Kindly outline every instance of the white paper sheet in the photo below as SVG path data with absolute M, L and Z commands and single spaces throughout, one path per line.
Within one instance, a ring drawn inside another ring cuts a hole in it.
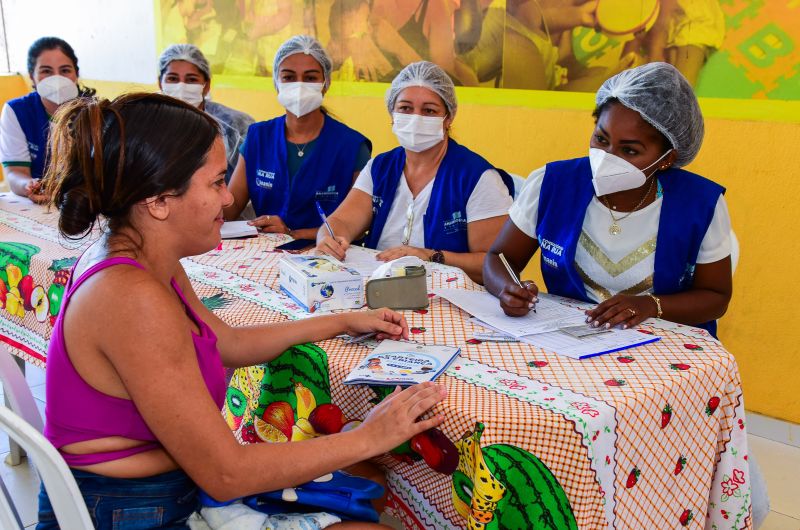
M 352 246 L 347 249 L 344 264 L 351 268 L 356 270 L 363 276 L 370 277 L 377 268 L 385 262 L 376 259 L 378 252 L 377 250 L 356 246 Z
M 247 221 L 227 221 L 229 222 L 224 222 L 221 228 L 221 235 L 222 239 L 229 239 L 258 236 L 258 231 L 256 227 L 248 224 Z
M 438 288 L 434 292 L 498 331 L 517 337 L 553 331 L 565 326 L 574 325 L 585 322 L 585 316 L 583 312 L 577 309 L 563 305 L 550 299 L 546 294 L 540 294 L 536 307 L 537 313 L 531 312 L 521 317 L 511 317 L 504 314 L 497 298 L 485 291 L 469 291 L 458 289 Z

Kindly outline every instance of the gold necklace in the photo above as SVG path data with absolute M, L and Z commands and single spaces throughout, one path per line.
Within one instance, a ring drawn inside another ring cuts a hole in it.
M 608 201 L 606 196 L 601 197 L 601 201 L 605 204 L 608 209 L 612 222 L 608 229 L 609 233 L 613 236 L 619 235 L 622 231 L 621 227 L 618 223 L 628 217 L 642 206 L 652 190 L 655 180 L 654 175 L 651 179 L 650 185 L 641 199 L 635 207 L 629 212 L 619 218 L 615 218 L 613 214 L 611 205 Z

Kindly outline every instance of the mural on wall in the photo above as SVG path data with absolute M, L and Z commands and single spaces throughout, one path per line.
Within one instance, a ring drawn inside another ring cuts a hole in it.
M 291 35 L 304 33 L 316 36 L 326 47 L 334 61 L 335 80 L 387 82 L 406 64 L 423 59 L 430 60 L 445 68 L 459 86 L 574 91 L 595 91 L 604 79 L 624 69 L 651 61 L 664 60 L 677 66 L 696 87 L 700 96 L 768 99 L 800 99 L 800 0 L 248 0 L 155 0 L 160 19 L 159 40 L 161 45 L 187 41 L 200 47 L 209 58 L 214 75 L 271 77 L 272 61 L 278 46 Z

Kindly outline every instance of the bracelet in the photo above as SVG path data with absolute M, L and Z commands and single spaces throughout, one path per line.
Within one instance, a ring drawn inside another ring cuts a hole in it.
M 660 298 L 655 296 L 651 292 L 646 295 L 648 296 L 655 302 L 657 309 L 657 313 L 656 318 L 661 318 L 663 313 L 661 305 Z

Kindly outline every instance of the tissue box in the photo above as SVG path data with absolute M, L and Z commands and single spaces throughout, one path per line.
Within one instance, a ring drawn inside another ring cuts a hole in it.
M 309 312 L 343 309 L 356 309 L 364 306 L 363 280 L 358 272 L 327 256 L 293 255 L 284 258 L 279 262 L 280 288 L 305 310 Z

